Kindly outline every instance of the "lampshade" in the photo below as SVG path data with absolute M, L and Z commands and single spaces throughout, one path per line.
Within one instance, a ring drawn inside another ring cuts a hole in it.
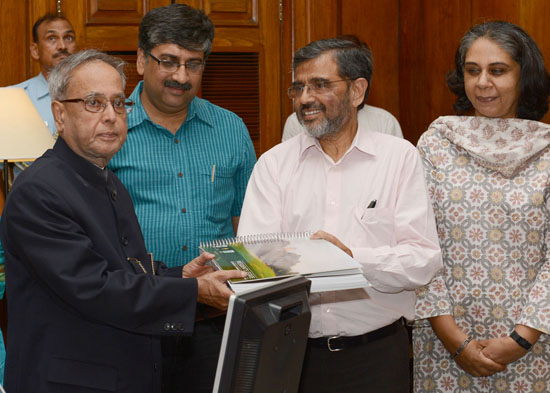
M 53 146 L 55 140 L 24 90 L 20 88 L 0 88 L 0 160 L 19 161 L 27 161 L 35 159 L 42 155 L 45 151 Z

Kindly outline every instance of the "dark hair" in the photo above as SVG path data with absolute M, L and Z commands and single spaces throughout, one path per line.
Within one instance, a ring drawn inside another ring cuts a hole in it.
M 124 72 L 124 67 L 126 63 L 120 58 L 112 56 L 100 51 L 93 49 L 88 49 L 73 54 L 62 60 L 54 69 L 50 74 L 48 81 L 49 89 L 52 100 L 58 100 L 66 99 L 66 93 L 74 70 L 80 66 L 91 62 L 98 61 L 103 62 L 111 66 L 120 74 L 122 81 L 122 87 L 124 91 L 126 80 Z
M 354 80 L 360 78 L 366 78 L 368 85 L 363 101 L 357 109 L 363 108 L 370 90 L 373 71 L 373 54 L 367 44 L 359 40 L 359 38 L 353 35 L 343 35 L 335 38 L 324 39 L 312 42 L 298 50 L 294 55 L 293 64 L 294 72 L 300 64 L 318 57 L 324 53 L 329 51 L 333 53 L 333 57 L 338 67 L 338 72 L 341 78 Z
M 214 37 L 214 26 L 210 19 L 202 11 L 183 4 L 170 4 L 170 5 L 153 9 L 145 15 L 140 24 L 139 29 L 139 36 L 138 47 L 142 49 L 147 53 L 150 53 L 152 49 L 158 45 L 169 43 L 175 44 L 185 49 L 195 51 L 203 51 L 205 59 L 210 52 L 212 47 L 212 41 Z
M 47 13 L 38 19 L 34 24 L 32 28 L 32 30 L 33 42 L 38 43 L 39 38 L 38 35 L 38 29 L 41 24 L 47 22 L 52 22 L 58 20 L 64 20 L 72 26 L 70 22 L 63 14 L 59 13 L 60 14 L 54 13 Z
M 550 94 L 550 77 L 545 68 L 543 57 L 536 43 L 523 29 L 516 25 L 505 21 L 492 21 L 476 25 L 463 36 L 455 55 L 455 69 L 448 73 L 446 78 L 449 89 L 458 97 L 454 107 L 455 114 L 466 114 L 471 111 L 473 107 L 466 94 L 464 86 L 464 68 L 466 53 L 477 39 L 484 38 L 491 40 L 509 54 L 520 66 L 520 91 L 516 117 L 523 119 L 540 120 L 548 110 L 548 98 Z

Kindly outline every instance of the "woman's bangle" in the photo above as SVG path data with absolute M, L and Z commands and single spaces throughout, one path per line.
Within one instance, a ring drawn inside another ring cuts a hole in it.
M 468 336 L 461 345 L 451 357 L 451 359 L 454 359 L 460 355 L 473 338 L 470 336 Z

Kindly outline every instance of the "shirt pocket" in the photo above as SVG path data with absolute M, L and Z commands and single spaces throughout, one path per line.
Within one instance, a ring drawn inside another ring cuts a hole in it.
M 215 165 L 215 169 L 213 166 L 207 166 L 200 168 L 200 189 L 201 187 L 200 197 L 202 206 L 200 210 L 203 210 L 209 219 L 216 221 L 216 219 L 224 219 L 231 215 L 229 213 L 233 204 L 234 196 L 234 190 L 233 179 L 236 168 Z
M 356 207 L 354 216 L 355 225 L 359 228 L 355 231 L 354 238 L 358 247 L 380 247 L 387 246 L 391 247 L 396 245 L 396 241 L 394 223 L 394 213 L 392 209 L 388 208 L 372 208 Z

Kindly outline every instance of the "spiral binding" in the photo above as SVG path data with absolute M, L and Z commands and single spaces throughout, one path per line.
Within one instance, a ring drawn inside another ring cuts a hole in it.
M 262 243 L 266 243 L 299 238 L 308 238 L 314 233 L 310 231 L 302 231 L 304 232 L 281 233 L 269 233 L 249 235 L 213 240 L 204 242 L 200 242 L 199 248 L 208 247 L 215 247 L 226 246 L 230 244 L 241 243 L 251 244 Z

